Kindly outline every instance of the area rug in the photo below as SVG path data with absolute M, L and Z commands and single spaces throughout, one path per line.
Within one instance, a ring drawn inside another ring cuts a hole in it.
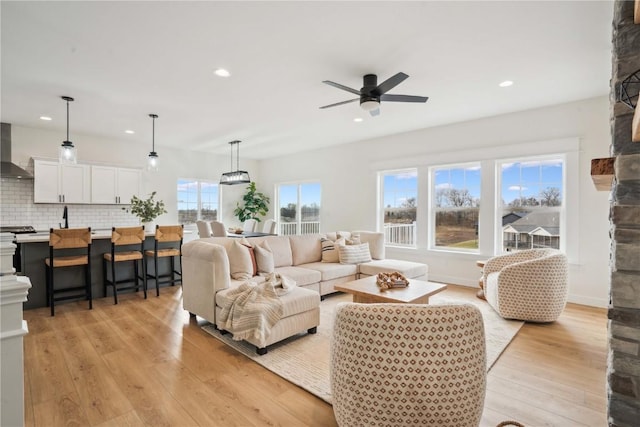
M 203 330 L 271 371 L 331 404 L 331 393 L 329 375 L 329 357 L 330 337 L 334 319 L 335 308 L 338 303 L 351 301 L 351 295 L 338 293 L 327 297 L 320 305 L 320 323 L 315 334 L 311 335 L 304 333 L 287 339 L 268 347 L 268 353 L 258 357 L 254 346 L 243 341 L 233 341 L 230 334 L 223 335 L 211 324 L 203 325 Z M 491 368 L 501 354 L 525 322 L 504 320 L 485 302 L 474 298 L 470 299 L 453 298 L 437 295 L 430 297 L 430 304 L 439 304 L 469 302 L 480 308 L 484 321 L 487 349 L 487 371 Z

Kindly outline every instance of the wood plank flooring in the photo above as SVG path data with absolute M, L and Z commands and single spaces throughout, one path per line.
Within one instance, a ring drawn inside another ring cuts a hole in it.
M 84 303 L 70 303 L 56 306 L 56 317 L 51 318 L 47 308 L 24 311 L 30 332 L 24 339 L 25 371 L 25 426 L 332 426 L 336 425 L 330 405 L 258 365 L 202 331 L 203 319 L 192 319 L 182 308 L 180 287 L 162 288 L 160 297 L 151 296 L 145 301 L 140 293 L 122 295 L 117 306 L 111 298 L 94 300 L 94 309 L 89 311 Z M 526 324 L 489 372 L 482 426 L 495 426 L 506 419 L 514 419 L 528 426 L 606 426 L 606 393 L 607 323 L 605 310 L 569 304 L 560 319 L 552 324 Z M 444 293 L 450 296 L 475 294 L 475 289 L 451 286 Z

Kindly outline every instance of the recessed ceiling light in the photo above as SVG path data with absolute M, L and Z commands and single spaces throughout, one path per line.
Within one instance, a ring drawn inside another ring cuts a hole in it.
M 132 130 L 125 130 L 124 132 L 128 134 L 133 134 L 136 133 Z
M 231 75 L 229 71 L 225 69 L 221 68 L 217 68 L 214 73 L 218 76 L 223 77 L 228 77 Z
M 40 116 L 40 119 L 46 121 L 51 121 L 52 119 L 51 117 L 45 116 Z
M 500 87 L 508 87 L 513 85 L 513 81 L 507 80 L 500 83 L 499 84 Z
M 362 118 L 358 117 L 359 118 L 354 118 L 353 121 L 356 122 L 362 122 L 363 120 Z

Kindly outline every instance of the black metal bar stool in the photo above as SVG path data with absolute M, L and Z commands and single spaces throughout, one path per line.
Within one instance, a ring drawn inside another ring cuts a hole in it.
M 91 228 L 63 229 L 52 229 L 50 230 L 49 247 L 49 257 L 45 259 L 47 298 L 47 303 L 51 310 L 51 316 L 55 315 L 54 308 L 55 302 L 59 301 L 83 298 L 89 300 L 89 309 L 92 309 L 91 270 Z M 85 284 L 81 286 L 75 286 L 56 289 L 54 282 L 54 271 L 59 268 L 77 267 L 84 266 Z M 62 296 L 56 297 L 56 293 Z
M 154 249 L 145 251 L 145 257 L 149 257 L 153 258 L 154 271 L 153 274 L 149 273 L 149 262 L 145 261 L 146 269 L 146 278 L 155 280 L 156 290 L 157 296 L 159 296 L 159 284 L 171 283 L 172 287 L 176 283 L 182 283 L 182 278 L 181 249 L 183 237 L 183 225 L 161 226 L 157 225 L 155 234 Z M 158 263 L 158 258 L 170 258 L 170 269 L 169 273 L 162 275 L 159 274 Z M 175 261 L 176 256 L 180 264 L 180 271 L 176 270 Z
M 103 280 L 105 297 L 107 294 L 107 287 L 112 285 L 113 289 L 114 304 L 118 304 L 118 291 L 129 290 L 135 289 L 136 293 L 139 289 L 139 279 L 142 279 L 142 283 L 145 300 L 147 297 L 147 286 L 143 254 L 145 237 L 144 230 L 144 226 L 139 226 L 135 227 L 112 227 L 111 246 L 110 253 L 104 253 L 103 258 Z M 117 280 L 116 265 L 127 261 L 132 262 L 134 270 L 134 277 Z M 140 261 L 143 275 L 139 273 L 138 261 Z M 108 269 L 111 273 L 111 281 L 108 277 Z M 130 286 L 118 287 L 122 284 L 130 284 Z M 135 246 L 137 250 L 131 250 Z

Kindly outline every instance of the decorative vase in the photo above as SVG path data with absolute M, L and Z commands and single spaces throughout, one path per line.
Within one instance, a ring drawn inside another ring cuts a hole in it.
M 145 233 L 155 233 L 156 224 L 152 219 L 152 221 L 146 222 L 142 222 L 143 227 L 144 225 Z

